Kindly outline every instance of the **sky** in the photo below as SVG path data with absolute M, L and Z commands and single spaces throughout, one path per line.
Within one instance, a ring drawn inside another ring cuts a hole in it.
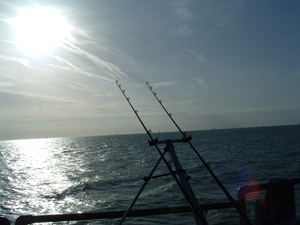
M 281 1 L 239 0 L 218 1 L 194 0 L 111 1 L 99 0 L 37 0 L 5 0 L 0 3 L 0 140 L 49 137 L 66 137 L 142 133 L 144 130 L 115 82 L 119 82 L 147 128 L 155 132 L 176 131 L 176 128 L 148 89 L 146 82 L 150 84 L 174 119 L 183 131 L 300 124 L 300 1 L 292 0 Z

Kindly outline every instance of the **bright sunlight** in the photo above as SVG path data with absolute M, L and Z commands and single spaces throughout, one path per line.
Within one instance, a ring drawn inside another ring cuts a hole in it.
M 70 25 L 66 24 L 65 17 L 57 13 L 53 10 L 45 7 L 39 7 L 41 8 L 25 9 L 26 8 L 20 9 L 20 16 L 13 20 L 13 25 L 16 31 L 16 37 L 18 45 L 23 49 L 30 54 L 35 54 L 46 53 L 52 49 L 55 46 L 60 44 L 64 38 L 68 36 L 70 32 Z

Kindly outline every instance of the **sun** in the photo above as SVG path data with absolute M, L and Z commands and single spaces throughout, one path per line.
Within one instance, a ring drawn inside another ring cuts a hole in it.
M 57 13 L 53 9 L 42 7 L 37 8 L 29 9 L 26 8 L 20 9 L 20 15 L 12 21 L 12 24 L 15 29 L 16 33 L 16 40 L 18 45 L 24 50 L 30 54 L 35 54 L 46 53 L 50 51 L 53 47 L 60 44 L 66 36 L 67 37 L 70 33 L 70 25 L 66 22 L 65 17 Z

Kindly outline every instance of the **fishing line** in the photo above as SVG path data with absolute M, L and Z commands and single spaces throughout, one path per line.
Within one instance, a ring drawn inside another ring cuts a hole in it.
M 186 142 L 188 142 L 190 146 L 203 164 L 209 172 L 221 189 L 227 197 L 231 203 L 236 209 L 238 212 L 248 224 L 252 224 L 249 219 L 235 201 L 230 194 L 223 185 L 217 177 L 213 172 L 209 166 L 201 156 L 189 140 Z M 167 111 L 167 110 L 162 103 L 162 100 L 158 99 L 156 92 L 154 92 L 148 82 L 146 82 L 147 85 L 154 96 L 164 110 L 177 128 L 184 138 L 188 138 L 186 133 L 182 131 L 172 117 L 172 114 Z

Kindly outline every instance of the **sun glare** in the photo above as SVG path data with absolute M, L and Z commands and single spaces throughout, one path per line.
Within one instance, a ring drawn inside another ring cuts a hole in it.
M 51 50 L 55 46 L 61 43 L 63 39 L 69 35 L 70 29 L 70 25 L 66 24 L 65 17 L 57 13 L 53 10 L 45 7 L 39 7 L 41 8 L 25 9 L 20 9 L 20 16 L 14 19 L 12 23 L 16 31 L 16 40 L 19 46 L 30 54 L 34 54 L 45 53 Z

